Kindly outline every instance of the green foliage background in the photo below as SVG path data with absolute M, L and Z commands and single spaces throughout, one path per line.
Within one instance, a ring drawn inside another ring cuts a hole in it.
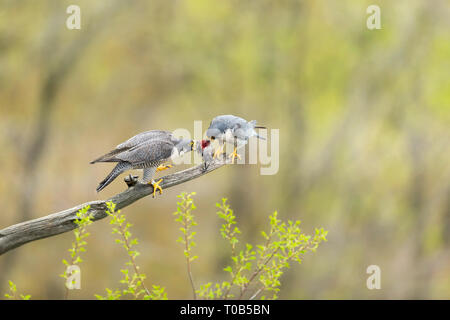
M 190 289 L 177 239 L 179 230 L 172 217 L 177 193 L 196 190 L 198 232 L 196 253 L 200 258 L 193 266 L 201 284 L 218 276 L 227 262 L 214 204 L 223 197 L 228 197 L 247 243 L 259 238 L 268 215 L 277 209 L 282 219 L 302 220 L 304 231 L 310 233 L 316 225 L 328 230 L 328 242 L 315 254 L 283 275 L 280 298 L 450 298 L 450 43 L 450 7 L 447 1 L 400 0 L 396 1 L 317 0 L 243 1 L 121 1 L 1 0 L 0 7 L 0 202 L 2 206 L 0 228 L 60 210 L 97 198 L 106 198 L 124 189 L 120 178 L 97 196 L 95 187 L 111 168 L 107 165 L 90 166 L 88 162 L 141 130 L 193 128 L 193 120 L 204 120 L 204 130 L 212 117 L 229 112 L 258 121 L 268 127 L 280 129 L 280 171 L 274 176 L 260 176 L 258 166 L 230 166 L 191 182 L 164 191 L 163 197 L 147 198 L 124 210 L 140 243 L 140 265 L 151 281 L 164 286 L 172 299 L 189 297 Z M 0 292 L 6 292 L 9 278 L 34 298 L 62 298 L 65 289 L 60 278 L 62 258 L 74 235 L 69 233 L 26 245 L 0 257 Z M 89 243 L 82 267 L 82 291 L 71 292 L 72 298 L 92 298 L 99 288 L 111 287 L 120 280 L 119 270 L 126 260 L 110 238 L 110 227 L 105 219 L 89 226 Z M 66 9 L 69 4 L 81 5 L 82 27 L 79 31 L 65 29 Z M 366 6 L 377 3 L 381 8 L 382 30 L 369 31 L 366 27 Z M 382 269 L 382 290 L 366 289 L 366 268 L 373 263 Z

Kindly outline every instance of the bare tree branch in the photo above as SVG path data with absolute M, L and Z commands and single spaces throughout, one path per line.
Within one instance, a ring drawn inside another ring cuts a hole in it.
M 39 218 L 13 225 L 4 229 L 0 230 L 0 255 L 5 253 L 26 243 L 53 236 L 70 231 L 78 227 L 74 222 L 77 218 L 76 213 L 85 206 L 90 205 L 89 213 L 93 221 L 105 218 L 107 216 L 106 211 L 106 202 L 111 201 L 115 203 L 118 210 L 131 204 L 140 199 L 153 193 L 153 187 L 150 185 L 138 183 L 107 200 L 98 200 L 85 203 L 66 210 L 55 213 Z M 226 162 L 217 162 L 211 162 L 205 171 L 203 164 L 165 176 L 160 186 L 164 189 L 192 180 L 219 168 L 227 164 Z

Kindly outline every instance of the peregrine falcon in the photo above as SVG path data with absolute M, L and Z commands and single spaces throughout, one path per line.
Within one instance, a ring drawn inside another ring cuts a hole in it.
M 96 190 L 99 192 L 112 182 L 118 176 L 125 171 L 133 169 L 143 169 L 143 174 L 142 183 L 148 183 L 152 184 L 154 189 L 153 197 L 158 189 L 162 194 L 162 189 L 159 185 L 162 179 L 156 182 L 152 179 L 156 171 L 162 171 L 173 166 L 167 163 L 181 157 L 185 153 L 193 150 L 195 141 L 190 139 L 180 139 L 175 137 L 168 131 L 153 130 L 141 133 L 118 145 L 115 149 L 108 153 L 91 162 L 91 164 L 99 162 L 117 162 L 116 166 L 106 178 L 100 182 Z
M 206 136 L 213 140 L 218 140 L 220 145 L 213 155 L 215 159 L 219 154 L 223 153 L 223 146 L 225 142 L 232 143 L 234 144 L 234 151 L 230 156 L 233 162 L 236 157 L 240 159 L 240 157 L 235 150 L 247 144 L 249 138 L 255 136 L 260 139 L 266 140 L 257 134 L 254 128 L 266 128 L 262 126 L 256 126 L 256 120 L 248 121 L 240 117 L 232 115 L 221 115 L 214 118 L 206 132 Z

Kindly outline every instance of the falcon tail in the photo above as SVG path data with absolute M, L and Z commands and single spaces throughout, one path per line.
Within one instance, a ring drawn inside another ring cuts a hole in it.
M 102 181 L 101 181 L 96 189 L 97 192 L 99 192 L 111 183 L 118 176 L 123 172 L 131 168 L 130 164 L 126 162 L 119 162 L 114 168 L 106 178 Z
M 257 121 L 255 120 L 251 120 L 249 123 L 254 127 L 252 128 L 261 129 L 268 129 L 264 126 L 256 125 L 257 123 Z
M 251 120 L 250 123 L 253 127 L 253 129 L 267 129 L 266 127 L 262 126 L 257 126 L 256 123 L 257 123 L 256 120 Z M 254 136 L 255 136 L 260 139 L 265 140 L 266 140 L 265 138 L 257 134 L 255 130 L 253 130 L 254 134 Z
M 116 149 L 94 160 L 89 163 L 92 164 L 99 162 L 116 162 L 121 160 L 116 159 L 114 156 L 128 149 L 129 148 L 123 148 L 119 149 Z

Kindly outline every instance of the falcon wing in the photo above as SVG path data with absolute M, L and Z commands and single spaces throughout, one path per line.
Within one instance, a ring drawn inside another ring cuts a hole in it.
M 172 135 L 172 133 L 168 131 L 156 130 L 150 130 L 152 131 L 148 131 L 140 133 L 120 144 L 115 149 L 130 148 L 134 147 L 149 140 L 156 139 L 161 140 L 170 139 Z
M 206 132 L 206 136 L 209 137 L 220 137 L 229 128 L 228 123 L 229 122 L 224 120 L 227 120 L 223 118 L 226 116 L 219 116 L 214 118 L 211 122 L 209 127 Z
M 124 151 L 114 157 L 121 161 L 125 161 L 130 163 L 134 166 L 154 166 L 161 162 L 166 161 L 171 157 L 174 146 L 174 144 L 169 141 L 163 140 L 150 140 Z
M 90 162 L 92 164 L 98 162 L 117 162 L 122 160 L 116 156 L 120 154 L 147 141 L 154 140 L 152 139 L 166 140 L 170 141 L 172 138 L 172 133 L 168 131 L 156 130 L 152 130 L 150 131 L 146 131 L 134 136 L 126 141 L 118 145 L 115 149 L 104 155 Z

